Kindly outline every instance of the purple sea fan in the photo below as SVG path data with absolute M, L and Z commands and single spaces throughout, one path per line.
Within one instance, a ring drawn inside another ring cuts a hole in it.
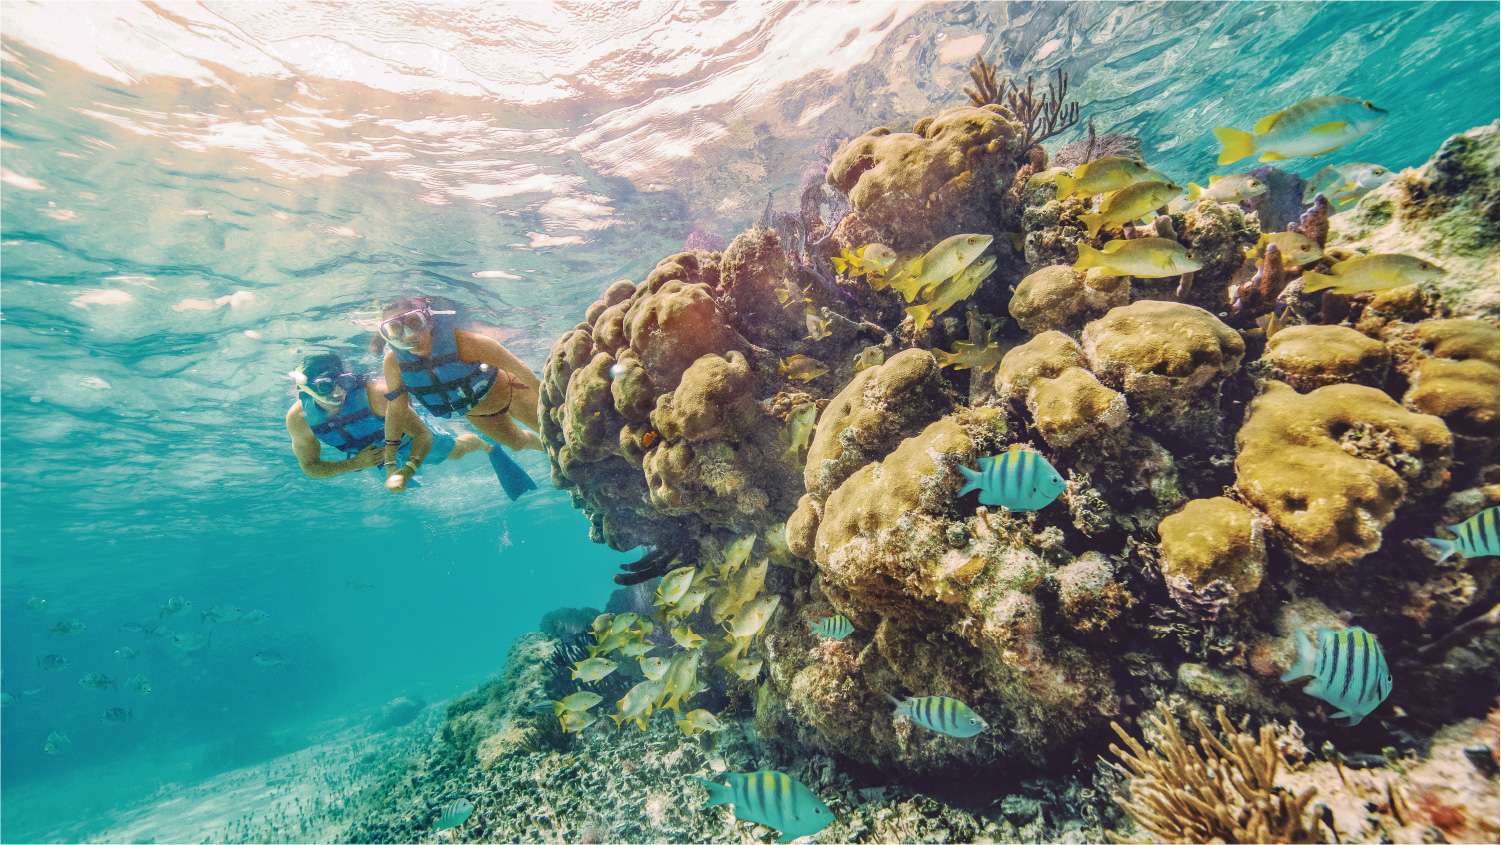
M 726 241 L 721 235 L 699 228 L 694 228 L 686 237 L 683 246 L 683 251 L 695 251 L 722 252 L 726 247 Z

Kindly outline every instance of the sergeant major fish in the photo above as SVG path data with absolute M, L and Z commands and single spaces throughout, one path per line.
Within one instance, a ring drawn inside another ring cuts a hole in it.
M 1066 488 L 1066 482 L 1046 459 L 1034 450 L 1017 444 L 1000 455 L 980 458 L 978 471 L 960 465 L 958 469 L 967 481 L 957 494 L 962 496 L 972 491 L 980 491 L 979 500 L 981 504 L 1004 507 L 1012 511 L 1036 511 L 1053 502 Z
M 1359 626 L 1337 631 L 1323 627 L 1316 630 L 1317 646 L 1310 642 L 1302 630 L 1295 631 L 1296 662 L 1281 678 L 1284 683 L 1307 677 L 1313 678 L 1302 690 L 1307 694 L 1327 702 L 1338 709 L 1330 718 L 1347 718 L 1349 727 L 1356 725 L 1383 702 L 1392 690 L 1393 680 L 1381 649 L 1375 637 Z
M 903 717 L 928 730 L 948 736 L 959 738 L 971 738 L 984 730 L 989 726 L 963 702 L 951 697 L 935 695 L 920 697 L 910 697 L 904 700 L 888 697 L 895 706 L 894 714 Z
M 810 628 L 814 633 L 831 640 L 839 641 L 849 636 L 854 630 L 854 626 L 848 618 L 841 614 L 837 614 L 822 619 L 815 623 L 810 623 Z
M 1447 526 L 1448 531 L 1454 535 L 1454 539 L 1434 538 L 1425 538 L 1425 542 L 1442 552 L 1439 561 L 1456 554 L 1463 558 L 1492 557 L 1501 555 L 1501 547 L 1498 543 L 1498 519 L 1501 515 L 1501 508 L 1494 506 L 1476 514 L 1457 524 Z
M 776 829 L 780 834 L 777 842 L 784 843 L 819 832 L 834 821 L 833 813 L 813 792 L 793 778 L 782 772 L 764 770 L 748 773 L 726 773 L 724 784 L 696 778 L 709 792 L 706 808 L 733 803 L 736 818 Z

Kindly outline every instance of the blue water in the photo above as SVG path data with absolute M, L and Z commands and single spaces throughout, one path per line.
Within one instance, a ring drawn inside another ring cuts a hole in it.
M 1385 127 L 1339 152 L 1341 160 L 1416 166 L 1447 136 L 1498 117 L 1496 4 L 1005 4 L 920 6 L 639 8 L 626 15 L 587 5 L 523 24 L 524 7 L 461 11 L 232 8 L 168 13 L 150 6 L 7 7 L 0 109 L 4 177 L 0 224 L 0 361 L 3 468 L 0 496 L 0 687 L 16 697 L 0 716 L 5 840 L 83 836 L 165 782 L 187 782 L 295 748 L 401 694 L 441 701 L 496 672 L 510 642 L 558 605 L 604 605 L 623 554 L 595 544 L 538 452 L 521 457 L 544 490 L 510 504 L 479 457 L 429 472 L 424 489 L 397 499 L 364 474 L 317 482 L 298 473 L 281 422 L 292 396 L 285 374 L 312 345 L 339 347 L 369 367 L 362 325 L 374 300 L 417 289 L 454 298 L 509 335 L 507 346 L 538 370 L 551 344 L 611 280 L 641 277 L 696 229 L 727 239 L 759 216 L 769 191 L 785 209 L 818 140 L 912 120 L 959 100 L 967 62 L 978 51 L 1021 73 L 1062 65 L 1098 130 L 1137 133 L 1151 162 L 1176 177 L 1201 181 L 1214 167 L 1213 126 L 1241 125 L 1308 96 L 1337 93 L 1368 98 L 1392 111 Z M 209 648 L 188 654 L 119 626 L 154 618 L 168 596 L 185 596 L 194 607 L 163 622 L 176 632 L 215 631 Z M 89 671 L 150 677 L 154 693 L 81 689 L 76 680 Z M 267 612 L 260 625 L 208 625 L 199 613 L 219 603 Z M 73 745 L 54 757 L 41 750 L 49 731 L 66 731 Z M 271 649 L 289 658 L 286 666 L 258 667 L 250 656 Z M 131 724 L 103 724 L 107 706 L 131 707 Z M 67 671 L 42 673 L 37 657 L 63 653 Z M 88 626 L 76 636 L 46 633 L 67 618 Z M 142 652 L 130 663 L 111 656 L 122 645 Z

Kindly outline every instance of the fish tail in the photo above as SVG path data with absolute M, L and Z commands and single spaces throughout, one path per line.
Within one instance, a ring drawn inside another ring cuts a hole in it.
M 1229 164 L 1252 155 L 1255 147 L 1255 139 L 1251 133 L 1229 127 L 1219 127 L 1212 130 L 1222 146 L 1218 160 L 1218 164 L 1223 165 Z
M 1195 183 L 1190 182 L 1188 187 L 1187 196 L 1190 201 L 1196 202 L 1201 194 L 1203 189 Z
M 1455 554 L 1458 550 L 1458 544 L 1454 541 L 1442 538 L 1423 538 L 1425 542 L 1440 552 L 1440 556 L 1436 562 L 1440 562 Z
M 957 495 L 962 496 L 970 492 L 981 489 L 982 472 L 972 470 L 965 466 L 959 466 L 958 469 L 965 479 L 966 482 Z
M 832 260 L 833 265 L 836 272 L 841 274 L 845 273 L 849 266 L 849 265 L 843 258 L 835 256 Z
M 1057 177 L 1056 184 L 1056 199 L 1061 200 L 1072 194 L 1077 184 L 1077 179 L 1071 174 L 1061 174 Z
M 1302 274 L 1303 284 L 1303 292 L 1308 293 L 1315 292 L 1331 288 L 1336 284 L 1336 277 L 1329 275 L 1312 272 L 1306 272 Z
M 930 321 L 932 309 L 929 304 L 924 303 L 906 309 L 908 313 L 912 318 L 914 322 L 914 330 L 921 333 Z
M 1095 237 L 1103 224 L 1105 215 L 1102 213 L 1096 213 L 1092 214 L 1084 214 L 1079 217 L 1086 224 L 1087 233 L 1090 238 Z
M 1294 631 L 1296 654 L 1293 666 L 1281 676 L 1280 680 L 1285 683 L 1299 678 L 1313 676 L 1316 657 L 1316 650 L 1303 630 L 1299 628 Z
M 886 697 L 893 706 L 893 715 L 897 716 L 901 716 L 905 715 L 904 710 L 904 702 L 896 697 L 886 693 Z
M 702 778 L 693 778 L 708 791 L 708 799 L 705 808 L 717 806 L 732 802 L 731 793 L 728 786 L 710 781 Z
M 1087 268 L 1089 267 L 1098 266 L 1103 253 L 1086 243 L 1080 243 L 1078 246 L 1078 257 L 1074 265 L 1075 269 Z

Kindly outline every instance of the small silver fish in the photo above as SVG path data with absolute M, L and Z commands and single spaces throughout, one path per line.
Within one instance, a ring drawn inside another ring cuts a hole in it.
M 258 665 L 264 667 L 274 667 L 284 665 L 288 662 L 286 658 L 274 651 L 262 651 L 255 654 L 252 659 Z

